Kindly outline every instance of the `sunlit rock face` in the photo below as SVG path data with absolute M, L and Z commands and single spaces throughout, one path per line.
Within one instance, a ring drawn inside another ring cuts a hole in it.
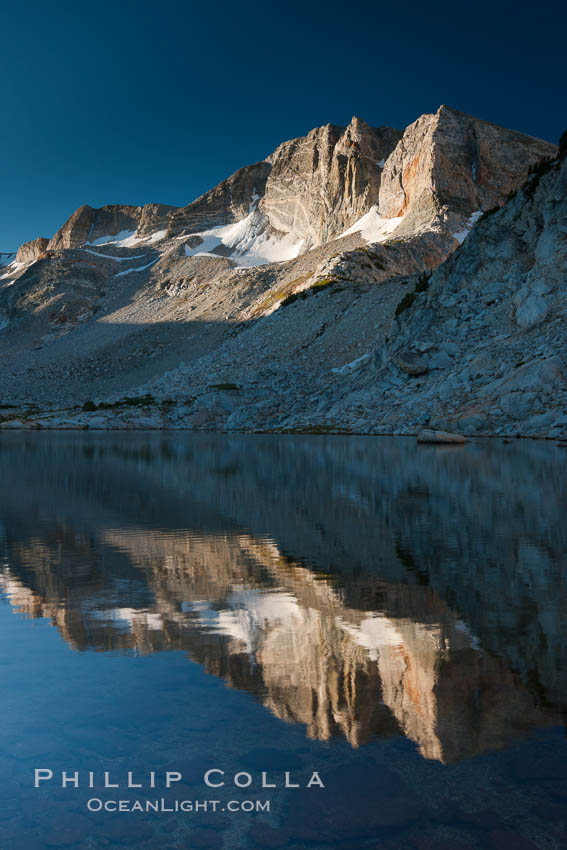
M 379 199 L 379 213 L 386 217 L 402 216 L 403 220 L 396 232 L 397 238 L 431 227 L 436 218 L 441 222 L 457 215 L 468 217 L 476 212 L 502 205 L 510 192 L 526 179 L 530 166 L 555 153 L 555 147 L 546 142 L 481 120 L 442 105 L 435 114 L 422 116 L 407 128 L 395 151 L 385 164 Z
M 77 209 L 49 241 L 47 251 L 58 252 L 66 249 L 77 248 L 106 241 L 119 235 L 124 239 L 137 233 L 141 237 L 167 226 L 170 216 L 176 208 L 160 204 L 149 204 L 142 206 L 134 206 L 111 204 L 96 209 L 86 204 Z
M 34 262 L 42 257 L 45 253 L 48 247 L 49 241 L 47 238 L 40 237 L 36 239 L 21 245 L 17 252 L 15 262 L 25 264 Z
M 361 119 L 354 117 L 347 128 L 339 127 L 330 124 L 313 130 L 306 136 L 283 143 L 268 159 L 271 168 L 261 206 L 275 230 L 291 233 L 304 240 L 303 249 L 318 245 L 340 235 L 377 203 L 384 163 L 402 135 L 400 131 L 388 127 L 372 128 Z
M 252 446 L 244 439 L 163 442 L 142 437 L 130 442 L 76 437 L 45 442 L 39 453 L 33 439 L 24 439 L 1 454 L 2 590 L 16 610 L 32 617 L 48 617 L 73 649 L 130 650 L 143 654 L 179 649 L 237 689 L 248 690 L 281 720 L 304 725 L 309 736 L 325 741 L 339 734 L 358 747 L 375 738 L 405 734 L 426 758 L 450 762 L 502 745 L 534 727 L 558 723 L 567 698 L 563 672 L 564 592 L 556 568 L 567 548 L 564 531 L 555 516 L 562 498 L 552 480 L 564 473 L 561 457 L 548 469 L 537 446 L 516 448 L 507 461 L 493 448 L 423 454 L 409 443 L 345 444 L 338 440 L 260 441 Z M 526 539 L 525 515 L 531 515 L 529 543 Z M 502 487 L 514 495 L 503 501 Z

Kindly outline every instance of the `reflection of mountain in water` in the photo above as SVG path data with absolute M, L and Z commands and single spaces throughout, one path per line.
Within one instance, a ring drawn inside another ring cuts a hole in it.
M 78 649 L 183 650 L 233 686 L 253 692 L 278 718 L 306 724 L 310 736 L 325 739 L 343 733 L 353 745 L 402 732 L 416 742 L 423 756 L 448 762 L 498 746 L 534 726 L 559 722 L 567 696 L 561 647 L 566 645 L 561 615 L 566 593 L 560 566 L 567 550 L 567 533 L 563 527 L 567 458 L 551 446 L 487 444 L 449 451 L 423 450 L 405 440 L 188 437 L 27 435 L 7 438 L 0 445 L 0 520 L 4 527 L 3 587 L 13 606 L 29 615 L 50 617 L 68 643 Z

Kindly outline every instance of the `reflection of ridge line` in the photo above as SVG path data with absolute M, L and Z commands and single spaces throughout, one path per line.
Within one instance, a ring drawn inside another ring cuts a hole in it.
M 99 542 L 115 560 L 121 552 L 125 566 L 138 570 L 153 598 L 137 608 L 127 596 L 136 585 L 113 575 L 113 593 L 118 595 L 115 606 L 104 612 L 129 623 L 130 632 L 113 636 L 103 615 L 97 632 L 96 615 L 89 620 L 89 601 L 80 584 L 71 586 L 80 596 L 55 596 L 58 564 L 65 565 L 66 545 L 73 553 L 73 533 L 51 542 L 33 534 L 27 542 L 28 558 L 33 558 L 32 542 L 40 549 L 43 567 L 37 577 L 48 584 L 43 596 L 19 581 L 14 592 L 25 590 L 36 617 L 46 613 L 69 645 L 82 649 L 76 634 L 101 649 L 129 648 L 142 653 L 179 648 L 231 685 L 251 692 L 278 717 L 306 725 L 309 735 L 325 740 L 341 732 L 354 747 L 376 734 L 383 736 L 401 728 L 425 757 L 448 761 L 468 755 L 465 746 L 482 748 L 482 723 L 475 714 L 469 728 L 477 735 L 454 740 L 455 710 L 464 707 L 447 698 L 447 687 L 465 671 L 458 658 L 466 656 L 466 680 L 461 684 L 463 701 L 472 688 L 490 695 L 497 683 L 520 703 L 519 713 L 541 717 L 498 660 L 483 654 L 460 619 L 429 589 L 413 585 L 396 585 L 380 581 L 384 608 L 379 611 L 348 607 L 334 582 L 338 581 L 284 558 L 273 540 L 246 534 L 194 535 L 128 527 L 126 534 L 115 526 L 97 535 Z M 220 626 L 210 629 L 199 616 L 190 616 L 183 608 L 183 599 L 201 598 Z M 296 605 L 297 617 L 283 616 L 281 604 L 284 596 Z M 233 623 L 250 629 L 255 641 L 242 640 Z M 95 591 L 105 597 L 104 571 L 96 580 Z M 258 602 L 276 605 L 259 616 Z M 18 543 L 14 553 L 21 558 L 26 546 Z M 402 610 L 404 616 L 383 613 Z

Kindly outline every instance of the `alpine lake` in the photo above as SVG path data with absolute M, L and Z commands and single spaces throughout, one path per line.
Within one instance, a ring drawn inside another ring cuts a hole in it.
M 554 850 L 567 847 L 567 450 L 553 442 L 489 439 L 458 446 L 419 446 L 412 438 L 140 432 L 21 432 L 0 436 L 0 848 L 10 850 L 134 848 L 142 850 L 254 850 L 258 848 L 424 850 Z

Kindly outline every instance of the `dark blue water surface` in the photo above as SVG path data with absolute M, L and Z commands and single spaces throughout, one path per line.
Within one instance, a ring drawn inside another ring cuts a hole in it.
M 419 447 L 410 439 L 349 437 L 26 433 L 0 436 L 0 848 L 14 850 L 52 848 L 225 848 L 379 848 L 383 850 L 556 850 L 567 846 L 567 640 L 567 450 L 552 444 L 491 440 L 460 447 Z M 202 776 L 211 769 L 225 772 L 210 775 L 223 787 L 207 787 Z M 54 774 L 34 787 L 35 769 Z M 315 772 L 325 787 L 305 787 Z M 166 771 L 183 777 L 165 788 Z M 77 781 L 62 788 L 62 771 Z

